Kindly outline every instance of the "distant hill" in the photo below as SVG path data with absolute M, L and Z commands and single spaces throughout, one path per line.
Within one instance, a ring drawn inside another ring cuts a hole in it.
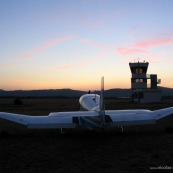
M 162 93 L 162 96 L 173 96 L 173 88 L 159 87 L 157 88 L 161 89 Z
M 79 97 L 82 95 L 88 93 L 85 91 L 74 90 L 68 89 L 51 89 L 49 90 L 20 90 L 10 91 L 0 90 L 0 97 Z M 131 93 L 131 89 L 108 89 L 110 90 L 105 90 L 105 97 L 130 97 Z M 158 88 L 161 89 L 162 93 L 162 96 L 173 96 L 173 90 L 172 88 L 160 87 Z M 95 92 L 98 94 L 99 94 L 99 91 Z
M 110 90 L 106 90 L 104 95 L 107 97 L 130 97 L 131 95 L 131 89 L 108 89 Z
M 22 90 L 8 91 L 0 90 L 0 96 L 3 97 L 11 97 L 9 96 L 16 97 L 79 97 L 84 94 L 87 93 L 87 92 L 75 90 L 67 89 L 57 89 L 53 90 L 51 89 L 49 90 Z
M 131 89 L 109 89 L 111 90 L 106 90 L 105 92 L 105 96 L 108 97 L 130 97 L 131 95 Z M 162 87 L 158 87 L 159 90 L 160 88 L 162 96 L 172 96 L 173 98 L 173 89 L 171 88 Z

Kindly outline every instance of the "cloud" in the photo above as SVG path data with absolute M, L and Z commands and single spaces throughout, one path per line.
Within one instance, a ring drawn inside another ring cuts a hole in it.
M 81 68 L 87 65 L 92 64 L 94 63 L 108 54 L 108 51 L 104 51 L 99 54 L 94 58 L 90 59 L 86 61 L 83 61 L 75 63 L 70 64 L 66 64 L 59 66 L 54 67 L 52 68 L 61 69 L 68 69 L 76 67 L 80 67 Z
M 133 55 L 138 54 L 144 54 L 151 58 L 160 58 L 160 55 L 156 54 L 152 54 L 152 52 L 148 49 L 156 46 L 158 46 L 173 45 L 173 38 L 158 38 L 154 39 L 146 41 L 140 41 L 133 44 L 130 44 L 125 47 L 123 47 L 115 48 L 115 49 L 120 55 L 125 56 Z
M 140 53 L 147 54 L 148 52 L 148 51 L 143 49 L 129 48 L 116 48 L 116 50 L 120 55 L 127 56 Z
M 164 38 L 160 39 L 156 39 L 145 41 L 138 42 L 131 46 L 133 46 L 133 47 L 148 48 L 156 46 L 157 46 L 172 45 L 173 43 L 173 38 Z
M 13 61 L 9 62 L 0 64 L 0 67 L 12 66 L 18 64 L 18 62 Z
M 46 43 L 45 43 L 39 47 L 36 48 L 28 52 L 24 53 L 25 54 L 21 57 L 24 58 L 30 58 L 34 55 L 39 53 L 55 45 L 71 39 L 73 37 L 71 36 L 66 36 L 64 37 L 59 38 L 55 39 L 54 39 Z

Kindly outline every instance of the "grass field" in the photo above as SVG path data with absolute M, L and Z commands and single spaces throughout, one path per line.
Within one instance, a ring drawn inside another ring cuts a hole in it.
M 104 135 L 98 130 L 94 131 L 90 131 L 83 129 L 77 129 L 69 130 L 63 135 L 61 135 L 59 130 L 29 130 L 22 126 L 5 120 L 0 120 L 0 172 L 5 173 L 19 172 L 23 173 L 38 172 L 36 173 L 52 172 L 50 173 L 79 172 L 106 172 L 110 173 L 121 172 L 171 172 L 171 169 L 160 169 L 154 170 L 150 167 L 162 168 L 158 166 L 167 167 L 165 166 L 173 167 L 172 157 L 173 155 L 173 133 L 164 131 L 166 126 L 173 127 L 173 119 L 171 116 L 154 125 L 129 127 L 124 128 L 125 132 L 120 135 L 116 129 L 106 129 Z M 22 99 L 23 105 L 19 106 L 14 105 L 14 99 L 7 98 L 9 99 L 0 99 L 0 112 L 11 112 L 32 115 L 47 115 L 51 112 L 58 111 L 74 111 L 79 110 L 78 99 L 76 98 L 64 99 L 47 98 L 43 99 Z M 154 110 L 173 106 L 173 100 L 169 99 L 163 101 L 163 103 L 153 104 L 136 104 L 132 103 L 127 99 L 106 99 L 105 101 L 106 109 L 126 109 L 143 108 Z

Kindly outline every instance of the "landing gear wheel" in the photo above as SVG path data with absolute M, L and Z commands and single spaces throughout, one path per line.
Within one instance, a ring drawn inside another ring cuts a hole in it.
M 123 133 L 124 131 L 122 126 L 117 126 L 118 130 L 119 133 Z
M 60 127 L 60 133 L 63 135 L 65 132 L 62 127 L 61 129 Z

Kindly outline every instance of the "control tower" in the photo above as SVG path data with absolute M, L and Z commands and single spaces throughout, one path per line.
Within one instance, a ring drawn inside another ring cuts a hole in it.
M 133 63 L 129 63 L 130 69 L 132 74 L 131 81 L 132 96 L 132 100 L 135 102 L 145 103 L 160 102 L 161 102 L 161 89 L 160 91 L 157 87 L 157 84 L 160 84 L 161 82 L 160 78 L 158 81 L 157 76 L 157 74 L 147 74 L 147 71 L 149 64 L 148 62 L 135 62 Z

